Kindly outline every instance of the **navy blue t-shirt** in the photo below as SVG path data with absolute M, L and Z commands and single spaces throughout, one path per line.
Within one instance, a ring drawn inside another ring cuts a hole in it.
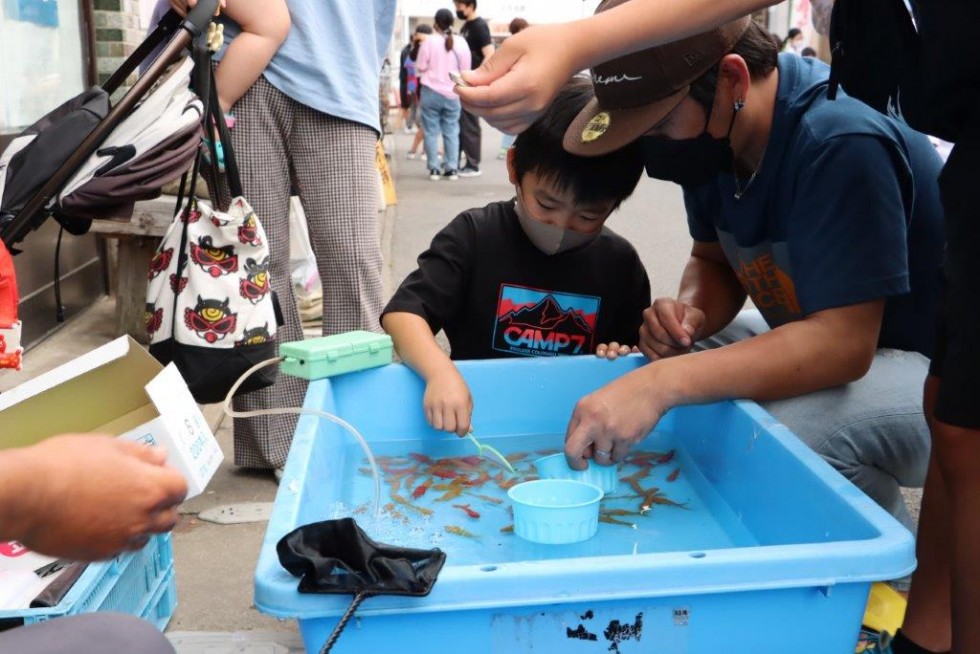
M 736 185 L 732 174 L 721 174 L 715 181 L 684 192 L 690 231 L 696 242 L 719 242 L 744 289 L 772 328 L 820 311 L 885 298 L 886 304 L 878 345 L 931 355 L 944 240 L 942 212 L 937 182 L 942 163 L 927 137 L 841 93 L 834 102 L 825 98 L 829 68 L 817 60 L 783 53 L 778 62 L 779 83 L 770 139 L 759 169 L 739 200 L 735 198 Z

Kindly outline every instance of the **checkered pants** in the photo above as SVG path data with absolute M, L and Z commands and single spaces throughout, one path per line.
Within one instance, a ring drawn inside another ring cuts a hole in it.
M 294 101 L 261 77 L 235 106 L 236 124 L 231 134 L 246 199 L 252 204 L 267 234 L 270 247 L 270 279 L 284 313 L 285 323 L 276 336 L 280 343 L 304 338 L 290 278 L 288 213 L 291 187 L 299 194 L 307 218 L 309 233 L 323 289 L 323 331 L 325 335 L 360 329 L 379 331 L 379 318 L 382 305 L 381 257 L 378 218 L 378 195 L 375 162 L 376 132 L 367 126 L 327 115 Z M 297 420 L 296 416 L 277 415 L 234 420 L 235 465 L 248 468 L 283 467 Z M 245 411 L 268 408 L 301 406 L 306 392 L 306 381 L 280 374 L 274 386 L 236 398 L 235 409 Z M 218 191 L 219 205 L 226 206 L 230 196 L 226 184 L 220 183 Z

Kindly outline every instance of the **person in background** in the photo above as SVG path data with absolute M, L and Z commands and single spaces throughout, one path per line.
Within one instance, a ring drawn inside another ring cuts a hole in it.
M 411 45 L 409 56 L 415 69 L 416 81 L 412 102 L 412 109 L 413 121 L 416 127 L 416 132 L 406 157 L 412 161 L 416 158 L 418 149 L 422 145 L 424 137 L 424 130 L 421 118 L 420 100 L 421 86 L 416 63 L 419 49 L 422 43 L 428 35 L 432 34 L 432 27 L 427 24 L 419 24 L 416 28 Z
M 980 404 L 976 400 L 980 362 L 980 342 L 974 337 L 980 305 L 980 267 L 974 265 L 980 234 L 975 197 L 976 180 L 980 174 L 980 142 L 975 135 L 980 119 L 980 70 L 973 63 L 973 33 L 980 20 L 980 3 L 955 0 L 914 2 L 924 74 L 922 81 L 931 115 L 925 129 L 955 144 L 940 177 L 940 193 L 945 213 L 947 238 L 943 276 L 945 283 L 936 348 L 924 390 L 924 409 L 932 437 L 931 459 L 925 487 L 917 541 L 917 561 L 905 620 L 891 646 L 892 654 L 944 653 L 975 654 L 980 651 L 980 573 L 980 518 L 975 503 L 980 494 Z M 464 76 L 473 87 L 457 89 L 467 106 L 503 131 L 521 132 L 545 108 L 566 79 L 578 71 L 627 54 L 704 31 L 776 3 L 772 0 L 685 0 L 666 3 L 661 0 L 634 0 L 624 5 L 589 18 L 553 26 L 537 26 L 507 41 L 490 65 Z
M 576 157 L 564 151 L 561 143 L 568 125 L 593 96 L 587 79 L 569 82 L 542 117 L 518 138 L 508 155 L 508 173 L 516 192 L 516 198 L 463 212 L 435 236 L 429 249 L 419 256 L 419 268 L 406 278 L 383 311 L 382 322 L 404 362 L 426 381 L 423 409 L 430 426 L 463 436 L 469 431 L 473 404 L 470 391 L 451 361 L 522 356 L 555 356 L 635 352 L 643 310 L 650 304 L 650 284 L 635 249 L 626 240 L 604 227 L 605 221 L 633 191 L 642 173 L 641 151 L 637 144 L 597 158 Z M 452 350 L 450 357 L 437 344 L 434 334 L 444 328 Z
M 454 3 L 456 11 L 456 17 L 465 21 L 460 33 L 466 41 L 470 49 L 472 68 L 478 67 L 493 54 L 494 48 L 488 23 L 477 12 L 477 0 L 456 0 Z M 460 119 L 460 130 L 461 150 L 466 158 L 466 164 L 460 168 L 459 177 L 475 177 L 482 174 L 480 168 L 482 141 L 481 127 L 478 116 L 463 109 Z
M 420 99 L 426 156 L 430 180 L 435 181 L 442 179 L 453 181 L 458 180 L 460 118 L 461 104 L 453 89 L 454 85 L 449 73 L 459 73 L 470 68 L 470 53 L 465 41 L 454 37 L 452 28 L 454 16 L 448 9 L 439 9 L 434 18 L 434 33 L 426 38 L 420 47 L 417 62 L 421 85 Z M 437 148 L 441 135 L 444 148 L 444 163 L 440 171 Z
M 782 43 L 781 52 L 791 52 L 800 55 L 805 46 L 803 32 L 798 28 L 791 28 L 788 32 L 786 37 Z
M 508 149 L 514 144 L 515 135 L 504 133 L 501 140 L 501 143 L 497 158 L 500 159 L 505 159 Z M 512 20 L 509 25 L 508 30 L 512 36 L 529 27 L 528 21 L 520 16 Z
M 293 28 L 261 76 L 233 107 L 237 121 L 231 133 L 245 194 L 264 227 L 270 246 L 269 281 L 280 302 L 285 324 L 277 332 L 278 342 L 301 341 L 304 335 L 291 282 L 289 263 L 289 192 L 295 188 L 304 209 L 323 291 L 322 334 L 329 335 L 360 329 L 377 330 L 382 305 L 382 261 L 378 221 L 376 146 L 380 133 L 378 97 L 382 64 L 393 29 L 396 0 L 364 0 L 358 3 L 287 0 Z M 278 414 L 234 420 L 235 464 L 245 468 L 270 469 L 280 478 L 298 418 Z M 279 375 L 274 385 L 235 399 L 235 409 L 242 411 L 302 406 L 307 382 L 291 375 Z M 230 203 L 227 185 L 211 176 L 212 196 L 220 207 Z M 233 44 L 241 27 L 227 19 L 225 29 L 226 43 Z M 172 0 L 182 7 L 194 4 L 196 0 Z
M 817 55 L 816 50 L 811 47 L 804 47 L 800 53 L 802 57 L 808 57 L 815 58 Z
M 166 465 L 166 451 L 104 435 L 70 434 L 52 437 L 32 446 L 0 451 L 0 542 L 16 541 L 36 553 L 77 561 L 100 561 L 144 547 L 152 534 L 169 532 L 178 522 L 177 508 L 187 493 L 187 483 L 179 472 Z M 149 623 L 129 615 L 96 613 L 70 616 L 0 632 L 0 651 L 39 654 L 100 654 L 104 652 L 139 652 L 143 654 L 172 654 L 174 650 L 163 635 Z
M 409 56 L 415 43 L 415 36 L 412 40 L 404 46 L 400 53 L 399 82 L 399 93 L 402 127 L 406 134 L 412 133 L 414 125 L 413 116 L 417 114 L 415 104 L 416 90 L 418 86 L 418 77 L 415 68 L 415 61 Z

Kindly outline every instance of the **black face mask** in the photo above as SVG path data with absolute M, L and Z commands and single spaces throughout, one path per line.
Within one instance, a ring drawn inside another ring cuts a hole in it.
M 461 10 L 456 10 L 455 14 L 458 19 L 462 20 L 466 20 L 466 18 L 465 13 Z
M 709 111 L 704 130 L 699 136 L 690 139 L 674 140 L 646 137 L 643 142 L 646 172 L 648 176 L 657 179 L 674 182 L 684 187 L 695 187 L 700 186 L 712 180 L 720 173 L 730 171 L 734 157 L 730 142 L 730 136 L 738 111 L 737 107 L 725 137 L 716 139 L 706 131 L 711 115 Z

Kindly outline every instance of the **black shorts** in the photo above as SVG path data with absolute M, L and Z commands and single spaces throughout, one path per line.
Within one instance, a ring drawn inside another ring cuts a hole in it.
M 935 351 L 930 368 L 930 374 L 940 377 L 941 381 L 935 414 L 942 422 L 965 428 L 980 429 L 980 205 L 976 191 L 980 173 L 980 141 L 971 140 L 956 145 L 940 176 L 940 191 L 945 213 L 947 245 L 944 267 L 945 290 L 940 303 Z

